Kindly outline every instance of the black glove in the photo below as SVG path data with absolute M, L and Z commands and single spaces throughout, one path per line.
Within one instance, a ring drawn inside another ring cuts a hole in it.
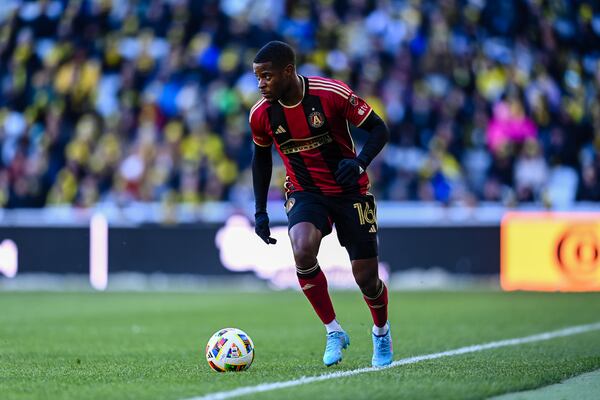
M 339 162 L 337 171 L 335 173 L 335 178 L 338 183 L 342 185 L 346 185 L 357 184 L 360 176 L 366 170 L 357 159 L 344 159 Z
M 269 236 L 271 235 L 269 225 L 269 218 L 267 212 L 262 212 L 257 212 L 255 215 L 255 233 L 267 244 L 276 244 L 277 240 Z

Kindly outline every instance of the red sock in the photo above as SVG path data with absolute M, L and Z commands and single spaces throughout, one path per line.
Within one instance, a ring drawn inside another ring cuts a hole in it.
M 388 315 L 387 311 L 388 307 L 388 292 L 385 284 L 381 281 L 382 286 L 378 294 L 374 298 L 370 298 L 363 295 L 365 301 L 369 307 L 374 323 L 378 327 L 383 327 L 386 323 L 388 319 Z
M 335 313 L 328 291 L 327 280 L 317 263 L 315 270 L 313 268 L 308 274 L 302 273 L 298 269 L 297 277 L 304 294 L 323 323 L 327 324 L 331 322 L 335 319 Z

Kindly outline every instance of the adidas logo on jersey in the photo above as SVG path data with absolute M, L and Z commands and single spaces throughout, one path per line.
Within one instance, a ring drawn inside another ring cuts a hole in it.
M 286 131 L 284 127 L 280 125 L 279 125 L 275 132 L 275 134 L 279 134 L 286 133 Z
M 377 231 L 376 227 L 374 226 L 376 225 L 372 225 L 370 229 L 369 228 L 369 233 L 376 233 Z

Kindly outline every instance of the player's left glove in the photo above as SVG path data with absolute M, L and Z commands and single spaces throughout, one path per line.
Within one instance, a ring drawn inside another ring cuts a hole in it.
M 365 172 L 364 166 L 356 159 L 344 159 L 339 162 L 337 171 L 335 173 L 335 178 L 338 183 L 342 185 L 346 185 L 357 184 L 361 174 Z

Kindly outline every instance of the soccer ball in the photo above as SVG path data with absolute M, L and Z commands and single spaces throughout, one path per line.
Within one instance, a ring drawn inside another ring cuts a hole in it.
M 212 369 L 218 372 L 233 371 L 240 371 L 248 369 L 252 364 L 254 357 L 254 345 L 250 337 L 244 331 L 234 328 L 225 328 L 216 332 L 209 340 L 206 347 L 206 358 L 209 365 Z

